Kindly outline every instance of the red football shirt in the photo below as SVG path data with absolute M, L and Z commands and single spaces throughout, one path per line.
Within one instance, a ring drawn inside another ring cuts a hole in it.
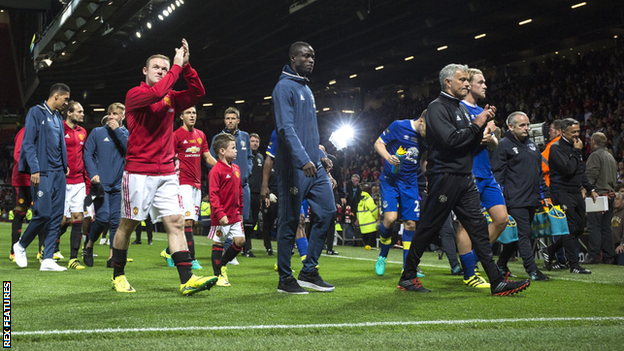
M 176 151 L 176 156 L 179 161 L 179 181 L 180 185 L 191 185 L 201 190 L 201 163 L 203 153 L 209 152 L 205 135 L 201 130 L 195 129 L 191 132 L 184 129 L 184 127 L 181 127 L 174 132 Z
M 67 151 L 67 160 L 70 171 L 69 175 L 66 176 L 66 180 L 67 184 L 75 184 L 84 183 L 86 178 L 83 156 L 85 143 L 87 135 L 86 130 L 80 126 L 78 126 L 74 129 L 68 126 L 64 120 L 64 135 Z
M 15 145 L 13 159 L 14 157 L 12 176 L 12 186 L 16 187 L 23 186 L 30 186 L 30 174 L 19 173 L 18 169 L 19 167 L 19 159 L 22 143 L 24 133 L 25 129 L 23 128 L 15 135 Z
M 241 221 L 241 216 L 243 207 L 242 186 L 240 176 L 240 168 L 234 164 L 229 165 L 218 159 L 217 164 L 212 168 L 209 174 L 209 181 L 211 213 L 211 226 L 220 226 L 219 219 L 224 216 L 228 216 L 228 224 L 232 224 Z

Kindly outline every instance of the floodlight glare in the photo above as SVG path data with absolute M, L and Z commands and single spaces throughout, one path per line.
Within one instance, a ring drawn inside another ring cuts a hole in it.
M 353 140 L 353 133 L 354 135 L 353 128 L 349 125 L 344 125 L 336 131 L 331 134 L 329 141 L 335 146 L 337 150 L 341 150 L 347 147 L 349 143 Z

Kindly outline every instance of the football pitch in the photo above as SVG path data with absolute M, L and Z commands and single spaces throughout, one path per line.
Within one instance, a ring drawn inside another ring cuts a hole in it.
M 439 260 L 437 253 L 425 253 L 421 267 L 427 277 L 420 279 L 432 293 L 416 293 L 400 291 L 396 288 L 401 270 L 402 251 L 391 249 L 385 276 L 377 276 L 373 270 L 378 251 L 338 246 L 339 256 L 321 256 L 320 275 L 337 288 L 331 293 L 311 292 L 307 295 L 277 294 L 278 275 L 274 270 L 275 256 L 267 256 L 261 240 L 252 240 L 256 258 L 239 257 L 240 266 L 227 266 L 231 287 L 217 287 L 190 297 L 183 297 L 179 291 L 179 279 L 175 268 L 169 268 L 158 253 L 167 246 L 165 233 L 154 233 L 154 245 L 149 246 L 143 234 L 143 245 L 131 245 L 128 256 L 135 260 L 126 265 L 126 275 L 137 293 L 125 294 L 111 290 L 112 270 L 105 267 L 109 247 L 95 244 L 95 265 L 84 270 L 60 272 L 40 272 L 35 250 L 37 238 L 27 251 L 29 267 L 22 269 L 8 260 L 10 243 L 10 223 L 0 223 L 0 276 L 11 283 L 11 347 L 18 350 L 297 350 L 457 350 L 621 350 L 624 327 L 624 267 L 610 265 L 588 266 L 592 275 L 572 275 L 567 270 L 545 272 L 552 279 L 547 282 L 534 282 L 522 293 L 508 297 L 492 297 L 488 289 L 476 289 L 465 286 L 461 277 L 451 276 L 447 259 Z M 194 272 L 199 275 L 212 275 L 210 256 L 212 242 L 204 237 L 196 237 L 196 256 L 205 269 Z M 62 237 L 61 252 L 67 257 L 58 263 L 66 266 L 69 259 L 69 231 Z M 521 262 L 510 262 L 509 269 L 520 278 L 526 278 Z M 301 267 L 299 256 L 296 252 L 292 259 L 295 278 Z

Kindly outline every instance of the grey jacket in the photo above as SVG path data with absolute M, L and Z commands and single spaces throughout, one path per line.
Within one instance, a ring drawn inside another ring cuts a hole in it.
M 617 165 L 615 160 L 605 147 L 598 147 L 591 151 L 586 164 L 586 174 L 590 182 L 594 186 L 597 193 L 601 194 L 614 191 L 614 187 L 617 181 Z

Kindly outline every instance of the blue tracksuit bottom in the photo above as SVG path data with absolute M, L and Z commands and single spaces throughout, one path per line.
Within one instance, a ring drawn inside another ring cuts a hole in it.
M 110 222 L 110 230 L 109 245 L 112 249 L 114 239 L 120 220 L 121 198 L 121 191 L 117 189 L 113 189 L 104 192 L 104 199 L 94 201 L 95 212 L 96 216 L 90 232 L 89 239 L 94 242 L 103 231 L 107 223 Z
M 32 220 L 23 234 L 19 242 L 22 247 L 27 248 L 41 230 L 45 230 L 46 236 L 44 254 L 44 259 L 52 259 L 64 210 L 66 186 L 66 179 L 64 171 L 49 171 L 40 174 L 40 182 L 38 186 L 31 185 L 31 191 L 33 202 L 32 210 L 33 214 Z
M 318 163 L 317 168 L 317 177 L 306 177 L 303 171 L 298 169 L 278 169 L 278 179 L 279 218 L 277 235 L 278 257 L 278 270 L 281 282 L 292 274 L 291 265 L 291 253 L 298 225 L 302 200 L 307 199 L 313 219 L 309 240 L 307 256 L 303 263 L 303 272 L 309 273 L 315 270 L 324 245 L 328 230 L 336 210 L 331 183 L 324 168 Z

